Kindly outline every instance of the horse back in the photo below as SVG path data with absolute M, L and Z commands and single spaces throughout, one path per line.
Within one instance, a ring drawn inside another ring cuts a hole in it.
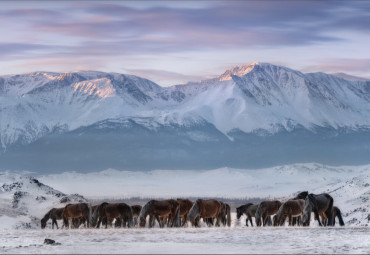
M 213 199 L 209 199 L 211 200 L 201 200 L 201 204 L 200 206 L 202 210 L 201 211 L 204 216 L 203 217 L 205 218 L 210 217 L 214 217 L 218 215 L 222 208 L 222 205 L 220 201 Z
M 140 205 L 133 205 L 132 207 L 131 205 L 132 212 L 134 216 L 138 216 L 139 215 L 142 208 L 142 206 Z

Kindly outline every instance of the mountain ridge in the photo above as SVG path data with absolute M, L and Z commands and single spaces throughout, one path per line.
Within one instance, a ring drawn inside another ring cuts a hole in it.
M 100 122 L 113 125 L 115 120 L 123 119 L 132 121 L 144 136 L 148 137 L 147 141 L 139 139 L 141 145 L 156 150 L 148 141 L 164 144 L 162 149 L 171 148 L 179 154 L 189 155 L 191 146 L 200 146 L 198 139 L 211 146 L 208 138 L 216 134 L 217 140 L 227 148 L 227 155 L 232 152 L 232 144 L 225 145 L 225 139 L 235 143 L 251 135 L 271 137 L 275 135 L 280 136 L 299 134 L 302 129 L 314 135 L 319 130 L 329 130 L 333 135 L 340 130 L 350 130 L 353 134 L 365 130 L 370 131 L 370 81 L 351 81 L 324 73 L 304 73 L 288 68 L 271 64 L 255 62 L 249 65 L 242 65 L 229 69 L 217 78 L 168 87 L 162 87 L 152 81 L 131 75 L 93 71 L 84 71 L 64 74 L 35 72 L 28 75 L 19 75 L 0 78 L 0 140 L 1 146 L 0 157 L 8 155 L 23 147 L 31 148 L 40 146 L 37 141 L 65 134 L 70 137 L 75 137 L 73 131 L 80 129 L 88 129 Z M 113 131 L 119 137 L 121 132 L 127 132 L 127 136 L 122 138 L 122 143 L 136 148 L 133 136 L 140 134 L 126 128 L 117 128 Z M 181 152 L 181 148 L 185 143 L 189 148 Z M 105 144 L 97 138 L 97 144 Z M 243 135 L 232 136 L 240 131 Z M 114 143 L 110 136 L 107 141 Z M 55 146 L 62 141 L 57 139 Z M 173 142 L 177 139 L 184 142 Z M 47 141 L 42 146 L 47 146 Z

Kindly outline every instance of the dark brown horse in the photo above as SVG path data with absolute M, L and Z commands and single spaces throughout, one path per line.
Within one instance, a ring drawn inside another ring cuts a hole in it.
M 301 199 L 292 199 L 294 200 L 289 200 L 282 204 L 279 209 L 275 216 L 273 218 L 273 222 L 274 226 L 280 226 L 284 225 L 285 220 L 288 216 L 289 220 L 289 226 L 293 226 L 293 217 L 297 217 L 301 215 L 302 214 L 305 200 Z
M 345 224 L 342 217 L 340 209 L 338 207 L 334 206 L 333 209 L 333 226 L 335 226 L 335 218 L 338 218 L 340 226 L 344 226 Z M 321 220 L 323 224 L 323 225 L 327 225 L 328 218 L 325 213 L 326 212 L 321 212 L 320 214 Z M 315 219 L 316 221 L 316 216 Z
M 112 222 L 114 219 L 118 220 L 120 222 L 120 226 L 126 227 L 126 225 L 129 227 L 133 226 L 133 215 L 132 210 L 130 206 L 124 203 L 109 203 L 103 202 L 105 203 L 100 204 L 95 211 L 92 218 L 92 225 L 97 227 L 98 228 L 99 228 L 102 221 L 106 218 L 106 222 L 105 226 L 106 228 L 108 227 L 108 223 Z
M 164 228 L 163 220 L 168 218 L 168 225 L 172 227 L 180 227 L 180 205 L 177 201 L 172 199 L 167 200 L 160 200 L 162 201 L 155 200 L 151 200 L 146 204 L 143 207 L 140 213 L 139 218 L 140 224 L 139 222 L 140 227 L 145 227 L 146 223 L 146 219 L 148 215 L 153 219 L 157 219 L 161 228 Z M 152 223 L 150 221 L 149 227 L 152 227 Z
M 133 225 L 136 226 L 138 225 L 138 218 L 142 209 L 142 206 L 140 205 L 133 205 L 131 206 L 133 217 Z
M 333 204 L 334 200 L 333 199 L 330 195 L 326 193 L 321 193 L 323 194 L 314 195 L 316 194 L 310 194 L 306 196 L 302 218 L 302 222 L 303 226 L 309 226 L 310 224 L 311 216 L 311 212 L 314 212 L 315 218 L 319 223 L 320 226 L 324 225 L 321 223 L 319 215 L 321 215 L 325 218 L 328 218 L 328 226 L 332 226 L 333 224 Z
M 190 210 L 186 219 L 191 221 L 192 226 L 198 226 L 197 221 L 201 218 L 202 218 L 204 222 L 208 222 L 207 218 L 211 218 L 212 220 L 217 219 L 216 224 L 216 226 L 219 226 L 221 221 L 220 216 L 220 212 L 222 208 L 222 206 L 220 202 L 216 200 L 212 199 L 209 200 L 197 199 L 193 206 Z
M 229 204 L 225 203 L 220 201 L 221 205 L 222 206 L 219 215 L 220 220 L 221 218 L 221 223 L 225 226 L 227 225 L 229 228 L 231 225 L 231 209 Z
M 241 206 L 237 208 L 236 207 L 237 215 L 237 216 L 238 221 L 243 214 L 244 214 L 247 216 L 246 221 L 246 226 L 248 226 L 248 221 L 250 221 L 251 226 L 253 226 L 252 217 L 255 217 L 255 215 L 257 208 L 259 204 L 256 204 L 248 203 L 246 204 Z
M 43 230 L 46 226 L 47 221 L 50 219 L 52 219 L 52 229 L 54 229 L 54 223 L 56 226 L 58 230 L 58 227 L 57 220 L 63 220 L 63 213 L 64 207 L 60 208 L 53 208 L 47 212 L 43 218 L 41 220 L 41 227 Z
M 194 203 L 188 199 L 177 199 L 177 201 L 180 205 L 180 217 L 182 222 L 181 226 L 184 226 L 186 224 L 186 220 L 188 213 L 193 205 Z
M 280 201 L 274 200 L 276 201 L 265 201 L 261 202 L 257 208 L 255 216 L 257 226 L 261 226 L 263 223 L 264 227 L 267 223 L 267 217 L 272 215 L 276 214 L 280 207 L 282 203 Z
M 87 227 L 90 227 L 91 219 L 91 207 L 86 203 L 79 203 L 77 204 L 68 204 L 64 207 L 63 214 L 63 218 L 64 224 L 67 228 L 69 225 L 69 219 L 78 218 L 82 217 L 82 218 L 86 219 L 87 223 Z

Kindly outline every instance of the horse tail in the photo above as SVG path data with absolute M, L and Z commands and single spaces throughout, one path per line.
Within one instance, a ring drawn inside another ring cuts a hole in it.
M 342 217 L 340 209 L 337 207 L 335 207 L 336 213 L 339 220 L 339 222 L 340 226 L 344 226 L 345 224 Z
M 226 205 L 227 220 L 227 226 L 230 227 L 231 225 L 231 209 L 229 205 L 227 203 Z
M 334 214 L 334 206 L 333 208 L 334 199 L 329 195 L 326 196 L 330 199 L 329 206 L 326 212 L 328 219 L 328 224 L 329 226 L 333 226 Z
M 139 217 L 140 221 L 145 221 L 146 218 L 149 212 L 149 210 L 153 202 L 153 200 L 151 200 L 145 204 L 142 208 L 140 212 Z

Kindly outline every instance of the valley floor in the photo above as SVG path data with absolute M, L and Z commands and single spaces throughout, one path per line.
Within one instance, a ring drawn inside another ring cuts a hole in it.
M 31 253 L 95 253 L 142 253 L 166 254 L 171 253 L 209 253 L 213 254 L 222 253 L 250 253 L 254 254 L 261 253 L 274 254 L 278 253 L 309 254 L 319 253 L 330 254 L 334 253 L 341 254 L 370 253 L 370 229 L 365 227 L 344 227 L 322 228 L 314 226 L 306 228 L 299 227 L 261 228 L 253 228 L 242 226 L 209 228 L 155 229 L 103 229 L 47 230 L 0 230 L 0 254 Z M 61 244 L 55 246 L 43 244 L 45 238 L 52 239 Z

